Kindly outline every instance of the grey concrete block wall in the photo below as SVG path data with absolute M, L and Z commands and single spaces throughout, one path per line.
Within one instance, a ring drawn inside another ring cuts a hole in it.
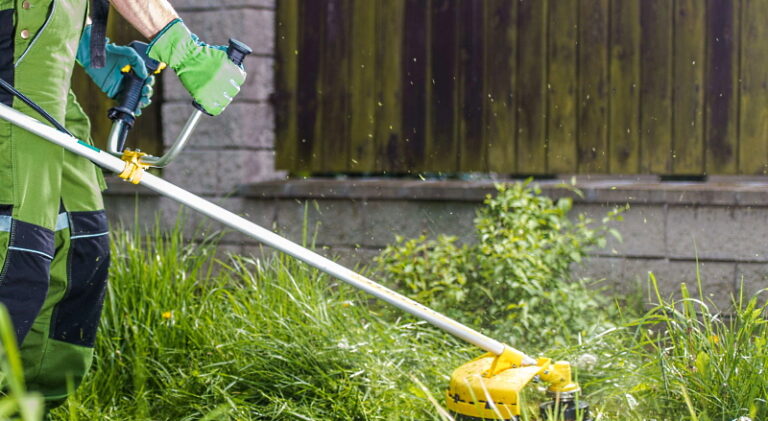
M 689 257 L 692 249 L 696 251 L 701 259 L 736 259 L 740 261 L 768 261 L 766 250 L 768 235 L 768 213 L 763 207 L 693 206 L 672 206 L 668 210 L 669 233 L 669 254 L 673 257 Z
M 267 103 L 256 103 L 236 102 L 229 106 L 225 112 L 215 118 L 205 118 L 201 120 L 195 131 L 192 146 L 196 149 L 229 149 L 274 150 L 274 111 L 271 105 Z M 163 105 L 163 127 L 164 143 L 166 147 L 171 146 L 186 122 L 188 117 L 195 109 L 188 101 L 167 103 Z
M 593 256 L 575 268 L 577 274 L 599 281 L 600 286 L 617 295 L 641 292 L 649 297 L 649 273 L 655 273 L 662 295 L 679 295 L 681 283 L 685 282 L 694 291 L 700 275 L 707 299 L 726 310 L 743 282 L 745 292 L 751 294 L 768 286 L 768 257 L 765 252 L 768 224 L 768 182 L 746 184 L 738 181 L 728 183 L 627 183 L 619 189 L 616 182 L 586 182 L 578 184 L 585 195 L 581 198 L 557 186 L 560 182 L 542 183 L 543 193 L 555 198 L 570 197 L 575 201 L 572 215 L 583 214 L 598 222 L 612 208 L 629 205 L 621 220 L 610 224 L 622 233 L 623 241 L 610 240 L 605 248 L 591 251 Z M 241 189 L 251 214 L 265 212 L 273 216 L 273 224 L 290 238 L 300 241 L 305 212 L 310 233 L 315 233 L 316 243 L 332 255 L 341 255 L 345 262 L 370 263 L 378 250 L 393 242 L 396 235 L 412 238 L 422 234 L 434 237 L 439 234 L 457 235 L 464 242 L 474 242 L 474 216 L 485 195 L 494 191 L 492 182 L 418 182 L 394 180 L 296 180 L 260 183 Z M 750 204 L 742 204 L 746 196 Z
M 658 283 L 660 293 L 664 298 L 681 296 L 681 283 L 685 283 L 694 296 L 698 297 L 697 287 L 699 278 L 701 279 L 706 303 L 714 303 L 719 309 L 726 310 L 730 308 L 732 300 L 737 289 L 739 275 L 736 262 L 724 262 L 680 260 L 674 260 L 663 258 L 639 258 L 618 255 L 611 257 L 596 255 L 573 268 L 577 277 L 589 279 L 596 282 L 596 286 L 603 289 L 609 294 L 615 296 L 623 296 L 639 294 L 648 302 L 656 302 L 655 292 L 651 285 L 650 274 L 652 273 Z
M 259 7 L 273 10 L 277 0 L 174 0 L 173 5 L 179 10 L 189 11 L 200 10 L 206 10 L 226 8 Z
M 622 237 L 621 241 L 609 236 L 606 248 L 602 253 L 625 255 L 640 257 L 662 257 L 667 256 L 667 226 L 665 206 L 641 204 L 631 204 L 631 208 L 621 214 L 622 221 L 611 222 L 608 226 L 618 229 Z M 595 204 L 587 201 L 577 203 L 577 211 L 586 215 L 594 221 L 600 222 L 609 210 L 621 204 L 608 202 L 600 204 Z
M 659 183 L 617 189 L 598 183 L 582 183 L 583 198 L 576 197 L 572 215 L 584 214 L 598 222 L 612 208 L 629 205 L 621 221 L 610 224 L 622 233 L 623 241 L 610 241 L 604 249 L 593 250 L 590 258 L 574 268 L 577 275 L 599 281 L 598 286 L 615 295 L 641 293 L 651 301 L 655 299 L 648 283 L 650 271 L 654 273 L 664 296 L 679 295 L 681 283 L 685 282 L 692 291 L 701 279 L 707 300 L 726 310 L 742 284 L 749 295 L 768 287 L 768 258 L 765 254 L 768 207 L 768 180 L 748 193 L 749 205 L 741 204 L 744 195 L 729 195 L 743 187 L 739 182 L 730 185 L 692 184 L 684 195 L 681 186 Z M 391 179 L 387 180 L 296 180 L 264 182 L 241 186 L 233 196 L 214 198 L 218 203 L 260 225 L 274 230 L 297 242 L 314 243 L 324 255 L 337 257 L 346 264 L 371 265 L 376 254 L 385 246 L 393 243 L 396 235 L 413 238 L 423 234 L 433 238 L 439 234 L 456 235 L 464 243 L 474 242 L 474 217 L 486 194 L 495 191 L 492 182 L 419 182 Z M 229 249 L 259 255 L 263 253 L 258 243 L 238 233 L 229 233 L 222 238 Z M 164 198 L 148 197 L 144 203 L 162 210 L 164 223 L 173 224 L 179 209 Z M 193 215 L 188 221 L 190 239 L 223 228 Z M 556 199 L 575 195 L 551 182 L 542 184 L 543 193 Z M 135 193 L 115 191 L 109 203 L 120 203 L 132 212 Z M 140 206 L 140 212 L 147 214 L 146 207 Z

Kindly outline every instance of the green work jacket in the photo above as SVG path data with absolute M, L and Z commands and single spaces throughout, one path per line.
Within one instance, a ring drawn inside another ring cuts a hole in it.
M 0 50 L 0 55 L 13 56 L 11 82 L 16 88 L 40 106 L 82 140 L 90 141 L 90 124 L 71 91 L 71 81 L 78 45 L 88 14 L 88 0 L 0 0 L 0 14 L 13 15 L 13 29 L 0 27 L 0 38 L 13 38 L 12 52 L 8 52 L 9 42 L 0 43 L 6 47 Z M 68 210 L 76 211 L 80 208 L 91 208 L 101 200 L 100 193 L 103 182 L 100 170 L 84 159 L 75 159 L 74 155 L 7 122 L 0 120 L 0 204 L 13 204 L 13 218 L 48 228 L 53 227 L 60 202 L 71 202 Z M 37 113 L 17 99 L 12 100 L 13 107 L 39 120 Z M 67 184 L 68 172 L 82 177 L 69 185 L 83 186 L 75 193 L 67 193 Z M 9 74 L 7 64 L 4 74 Z

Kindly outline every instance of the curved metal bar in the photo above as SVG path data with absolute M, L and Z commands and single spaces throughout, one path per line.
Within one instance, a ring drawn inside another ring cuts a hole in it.
M 173 144 L 165 154 L 160 157 L 149 156 L 142 157 L 141 162 L 149 165 L 153 167 L 161 168 L 167 165 L 178 156 L 186 145 L 192 133 L 198 124 L 203 113 L 196 109 L 188 119 L 182 130 Z
M 159 157 L 150 155 L 142 157 L 141 162 L 150 166 L 158 168 L 165 167 L 179 155 L 188 142 L 192 133 L 198 124 L 203 113 L 199 110 L 195 110 L 188 120 L 175 141 L 165 154 Z M 119 120 L 115 120 L 110 131 L 107 141 L 107 152 L 114 156 L 119 157 L 123 156 L 123 152 L 118 149 L 120 134 L 125 123 Z
M 122 151 L 119 151 L 118 144 L 119 146 L 119 138 L 123 128 L 124 122 L 120 120 L 114 120 L 109 134 L 107 140 L 107 152 L 114 156 L 118 157 L 122 156 Z

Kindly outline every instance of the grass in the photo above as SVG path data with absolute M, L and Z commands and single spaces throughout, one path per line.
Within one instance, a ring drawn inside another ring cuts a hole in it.
M 369 298 L 287 257 L 275 256 L 259 260 L 239 257 L 217 259 L 215 238 L 189 245 L 178 231 L 141 236 L 123 231 L 113 237 L 114 262 L 112 268 L 110 289 L 98 340 L 95 367 L 75 396 L 53 414 L 53 420 L 440 420 L 444 389 L 452 370 L 477 355 L 480 351 L 428 326 L 371 302 Z M 612 330 L 586 333 L 571 344 L 546 351 L 548 356 L 572 361 L 595 420 L 731 420 L 744 415 L 756 420 L 768 418 L 765 399 L 768 393 L 765 308 L 753 297 L 737 297 L 729 319 L 701 297 L 692 298 L 685 288 L 679 300 L 655 295 L 655 304 L 644 315 L 624 314 Z M 525 420 L 538 420 L 536 403 L 547 399 L 536 383 L 526 391 Z M 512 344 L 525 351 L 525 344 Z
M 0 398 L 0 420 L 6 420 L 13 419 L 23 421 L 37 421 L 43 416 L 43 401 L 42 396 L 26 391 L 21 358 L 17 344 L 16 337 L 9 314 L 4 306 L 0 305 L 0 341 L 3 345 L 0 349 L 0 382 L 6 391 L 6 395 Z
M 586 400 L 600 403 L 593 409 L 599 420 L 679 420 L 706 421 L 761 420 L 768 419 L 768 377 L 766 373 L 768 366 L 768 328 L 766 318 L 768 308 L 758 294 L 748 297 L 742 294 L 734 298 L 732 308 L 721 310 L 706 300 L 700 277 L 694 280 L 697 285 L 695 297 L 691 294 L 686 284 L 682 284 L 679 299 L 660 295 L 656 278 L 651 274 L 649 282 L 654 292 L 653 303 L 645 314 L 625 321 L 620 328 L 590 339 L 581 345 L 581 351 L 595 355 L 598 363 L 582 372 L 582 387 L 589 392 Z
M 369 310 L 368 299 L 345 286 L 341 286 L 289 258 L 277 257 L 261 261 L 237 257 L 224 261 L 216 261 L 214 243 L 185 244 L 179 233 L 156 234 L 144 239 L 123 232 L 114 238 L 114 259 L 110 289 L 98 338 L 96 368 L 66 407 L 55 412 L 55 420 L 197 420 L 201 419 L 272 420 L 347 420 L 440 419 L 430 398 L 442 401 L 442 396 L 429 396 L 442 388 L 451 369 L 478 353 L 445 334 L 414 320 L 387 320 Z
M 723 315 L 713 303 L 707 301 L 699 281 L 696 296 L 692 295 L 683 284 L 680 300 L 664 300 L 656 287 L 656 295 L 660 304 L 650 310 L 640 324 L 651 329 L 643 329 L 642 342 L 647 344 L 645 357 L 655 363 L 646 370 L 651 386 L 648 394 L 659 400 L 661 406 L 679 406 L 678 402 L 684 402 L 687 415 L 692 420 L 732 420 L 741 416 L 762 420 L 768 418 L 768 378 L 765 373 L 768 368 L 768 326 L 765 318 L 767 307 L 759 301 L 759 294 L 747 298 L 742 293 L 734 299 L 733 309 Z M 658 284 L 652 275 L 651 280 L 653 287 Z

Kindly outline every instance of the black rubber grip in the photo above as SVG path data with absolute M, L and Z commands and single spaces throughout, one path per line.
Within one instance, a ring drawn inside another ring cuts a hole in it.
M 227 54 L 230 60 L 237 65 L 241 65 L 244 60 L 246 56 L 252 53 L 252 49 L 245 44 L 235 39 L 229 38 L 229 44 L 227 50 Z
M 111 108 L 108 112 L 108 117 L 112 120 L 119 120 L 125 123 L 119 136 L 118 150 L 122 151 L 124 147 L 128 132 L 133 126 L 135 122 L 135 113 L 139 106 L 142 91 L 145 81 L 135 75 L 133 71 L 123 74 L 122 87 L 121 92 L 117 99 L 118 101 L 118 106 Z
M 135 114 L 139 109 L 142 97 L 142 93 L 146 80 L 137 77 L 133 70 L 131 70 L 123 75 L 122 85 L 120 93 L 117 98 L 118 106 L 111 108 L 108 112 L 108 117 L 113 120 L 119 120 L 125 123 L 123 126 L 118 138 L 118 150 L 122 151 L 124 147 L 128 132 L 133 127 L 135 120 Z M 135 50 L 144 61 L 147 73 L 150 75 L 154 74 L 160 67 L 160 62 L 149 58 L 146 53 L 148 45 L 144 42 L 134 41 L 128 45 Z
M 159 68 L 161 63 L 158 61 L 151 58 L 147 55 L 148 44 L 143 42 L 137 41 L 133 41 L 128 45 L 135 50 L 144 61 L 148 74 L 151 75 L 155 73 Z
M 142 95 L 142 91 L 146 80 L 140 78 L 132 71 L 123 74 L 122 88 L 119 96 L 118 97 L 118 107 L 130 112 L 135 113 L 138 108 Z

